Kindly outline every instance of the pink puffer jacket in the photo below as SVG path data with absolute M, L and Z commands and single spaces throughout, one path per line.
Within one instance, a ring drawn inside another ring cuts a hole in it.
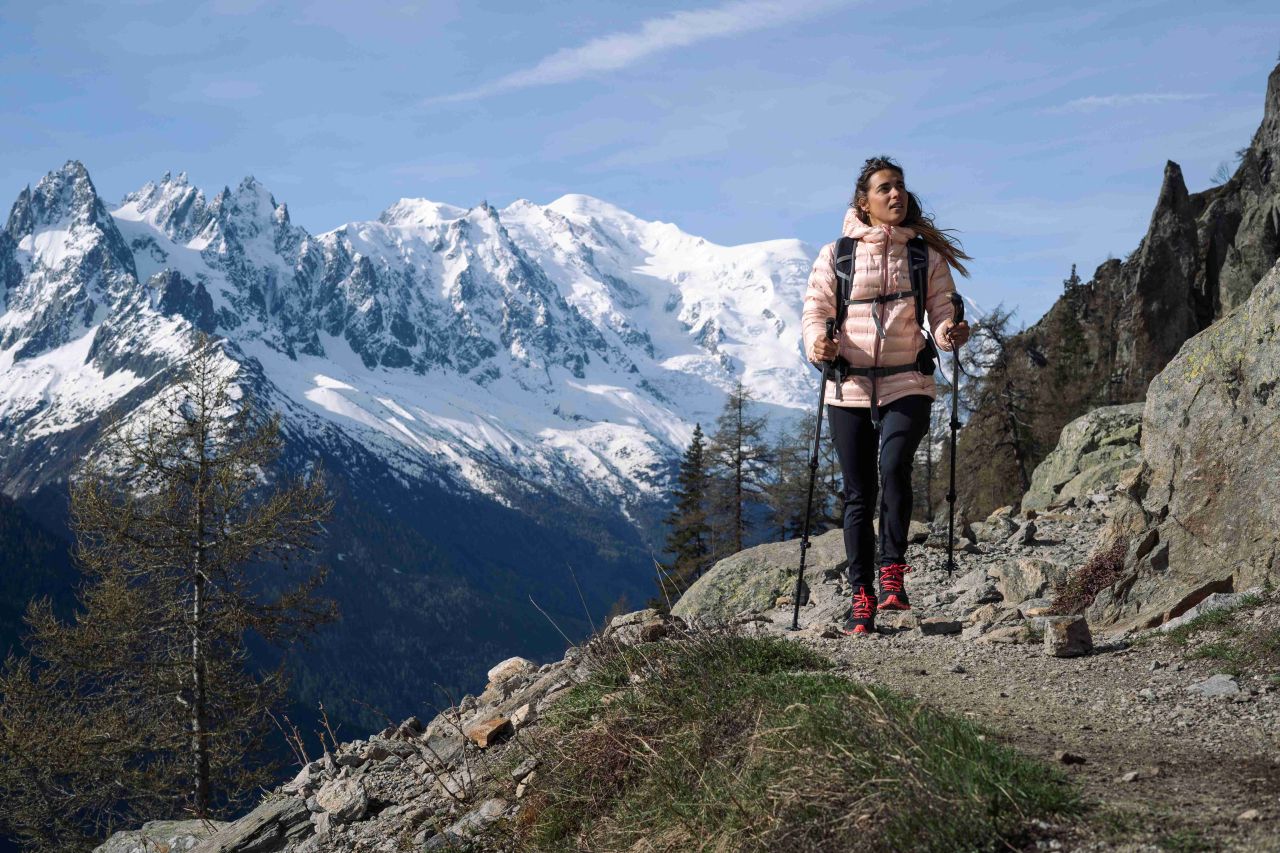
M 892 366 L 912 363 L 926 341 L 916 319 L 914 298 L 905 298 L 881 304 L 849 305 L 843 329 L 837 331 L 839 354 L 854 366 Z M 843 234 L 858 239 L 851 299 L 862 299 L 911 289 L 907 243 L 916 233 L 908 227 L 866 226 L 849 210 L 844 219 Z M 811 270 L 802 313 L 803 340 L 806 356 L 813 362 L 815 341 L 825 334 L 825 319 L 835 316 L 835 275 L 832 261 L 835 243 L 824 245 Z M 949 266 L 938 252 L 929 250 L 926 318 L 940 350 L 950 351 L 950 344 L 938 334 L 944 323 L 954 317 L 949 295 L 956 290 Z M 878 405 L 882 406 L 910 394 L 937 395 L 934 378 L 912 371 L 877 379 Z M 871 379 L 864 377 L 848 377 L 841 388 L 843 401 L 835 399 L 835 383 L 829 381 L 825 399 L 831 406 L 870 407 Z M 871 312 L 880 312 L 886 336 L 880 338 Z

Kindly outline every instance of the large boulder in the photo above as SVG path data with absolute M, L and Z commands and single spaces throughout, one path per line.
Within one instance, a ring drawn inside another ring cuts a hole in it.
M 1062 429 L 1057 446 L 1035 469 L 1030 488 L 1022 500 L 1021 509 L 1043 511 L 1056 501 L 1083 497 L 1114 485 L 1125 470 L 1138 464 L 1143 410 L 1143 403 L 1098 408 L 1070 422 Z
M 800 544 L 797 539 L 785 542 L 764 544 L 747 549 L 718 562 L 693 584 L 672 607 L 672 614 L 688 620 L 725 621 L 746 611 L 760 612 L 773 608 L 780 595 L 793 593 L 800 559 Z M 842 530 L 836 529 L 810 539 L 810 549 L 806 559 L 807 583 L 813 583 L 821 579 L 822 572 L 843 563 L 845 559 Z
M 1186 343 L 1173 361 L 1150 384 L 1143 416 L 1142 443 L 1143 471 L 1128 490 L 1129 500 L 1114 514 L 1113 533 L 1129 542 L 1122 579 L 1098 597 L 1090 611 L 1091 618 L 1115 625 L 1154 626 L 1183 613 L 1208 596 L 1280 580 L 1280 483 L 1275 462 L 1280 455 L 1280 262 L 1259 282 L 1243 305 Z

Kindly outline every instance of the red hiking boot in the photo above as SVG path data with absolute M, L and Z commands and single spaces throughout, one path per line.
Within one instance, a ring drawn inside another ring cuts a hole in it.
M 911 566 L 904 564 L 894 564 L 880 567 L 880 589 L 878 610 L 910 610 L 911 606 L 905 589 L 904 574 L 911 571 Z
M 849 617 L 845 622 L 841 630 L 845 635 L 869 634 L 874 633 L 875 600 L 866 587 L 859 587 L 852 597 L 851 612 Z

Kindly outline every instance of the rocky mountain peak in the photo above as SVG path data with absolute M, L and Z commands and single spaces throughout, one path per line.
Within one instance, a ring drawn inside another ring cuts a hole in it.
M 11 210 L 6 229 L 14 240 L 19 240 L 44 227 L 62 223 L 91 225 L 107 222 L 109 218 L 86 169 L 80 161 L 70 159 L 61 169 L 50 172 L 38 182 L 34 190 L 29 187 L 21 192 Z
M 167 170 L 158 183 L 149 181 L 140 189 L 125 196 L 118 215 L 127 216 L 130 209 L 135 210 L 137 216 L 151 222 L 175 242 L 186 243 L 204 227 L 209 217 L 209 206 L 202 191 L 189 185 L 186 172 L 180 172 L 175 179 Z

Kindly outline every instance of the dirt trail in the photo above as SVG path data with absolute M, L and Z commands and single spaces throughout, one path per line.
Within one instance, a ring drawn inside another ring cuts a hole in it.
M 1192 654 L 1198 647 L 1217 638 L 1209 631 L 1182 648 L 1157 632 L 1119 640 L 1097 636 L 1094 654 L 1071 659 L 1048 656 L 1039 642 L 988 642 L 972 627 L 965 636 L 924 636 L 919 630 L 887 628 L 884 618 L 875 638 L 822 637 L 844 615 L 847 588 L 840 573 L 817 568 L 810 603 L 802 611 L 800 634 L 788 633 L 792 609 L 784 605 L 753 618 L 752 630 L 796 638 L 830 655 L 850 677 L 903 691 L 943 710 L 966 715 L 993 730 L 1003 742 L 1062 767 L 1097 808 L 1073 823 L 1047 827 L 1023 849 L 1100 851 L 1179 850 L 1280 851 L 1280 684 L 1272 658 L 1266 665 L 1240 668 L 1235 695 L 1211 698 L 1187 690 L 1224 670 L 1224 661 Z M 1031 556 L 1078 567 L 1096 543 L 1105 514 L 1083 511 L 1038 520 L 1038 541 L 1025 545 L 1017 535 L 1006 541 L 977 544 L 978 553 L 963 554 L 955 577 L 946 576 L 942 550 L 913 545 L 907 557 L 916 569 L 906 576 L 917 620 L 935 615 L 964 620 L 981 607 L 971 591 L 984 574 Z M 1280 636 L 1280 598 L 1272 594 L 1262 604 L 1236 614 L 1241 634 Z M 1014 616 L 1011 621 L 987 626 L 985 633 L 1010 624 L 1031 624 Z M 1063 752 L 1084 761 L 1063 763 Z M 1012 605 L 997 601 L 1007 616 Z
M 1129 831 L 1108 832 L 1109 819 L 1097 813 L 1076 825 L 1048 830 L 1045 838 L 1060 840 L 1061 848 L 1031 845 L 1030 849 L 1125 849 L 1114 838 L 1135 835 L 1167 840 L 1159 849 L 1195 849 L 1189 841 L 1196 836 L 1230 850 L 1280 851 L 1280 694 L 1270 691 L 1242 702 L 1185 698 L 1182 689 L 1215 673 L 1211 666 L 1186 664 L 1150 670 L 1153 661 L 1170 662 L 1169 649 L 1157 643 L 1066 660 L 1046 656 L 1038 646 L 993 645 L 973 646 L 953 637 L 914 637 L 906 635 L 868 640 L 814 640 L 854 677 L 912 694 L 937 707 L 973 718 L 1022 751 L 1058 764 L 1061 751 L 1082 758 L 1084 763 L 1062 765 L 1069 776 L 1080 782 L 1087 798 L 1133 820 Z M 1252 808 L 1264 818 L 1254 823 L 1236 819 Z M 1153 689 L 1154 702 L 1138 696 L 1141 689 Z M 1160 699 L 1160 689 L 1172 688 L 1170 698 Z M 1187 838 L 1187 847 L 1177 848 L 1172 841 Z M 1136 771 L 1137 777 L 1127 782 L 1121 779 Z

